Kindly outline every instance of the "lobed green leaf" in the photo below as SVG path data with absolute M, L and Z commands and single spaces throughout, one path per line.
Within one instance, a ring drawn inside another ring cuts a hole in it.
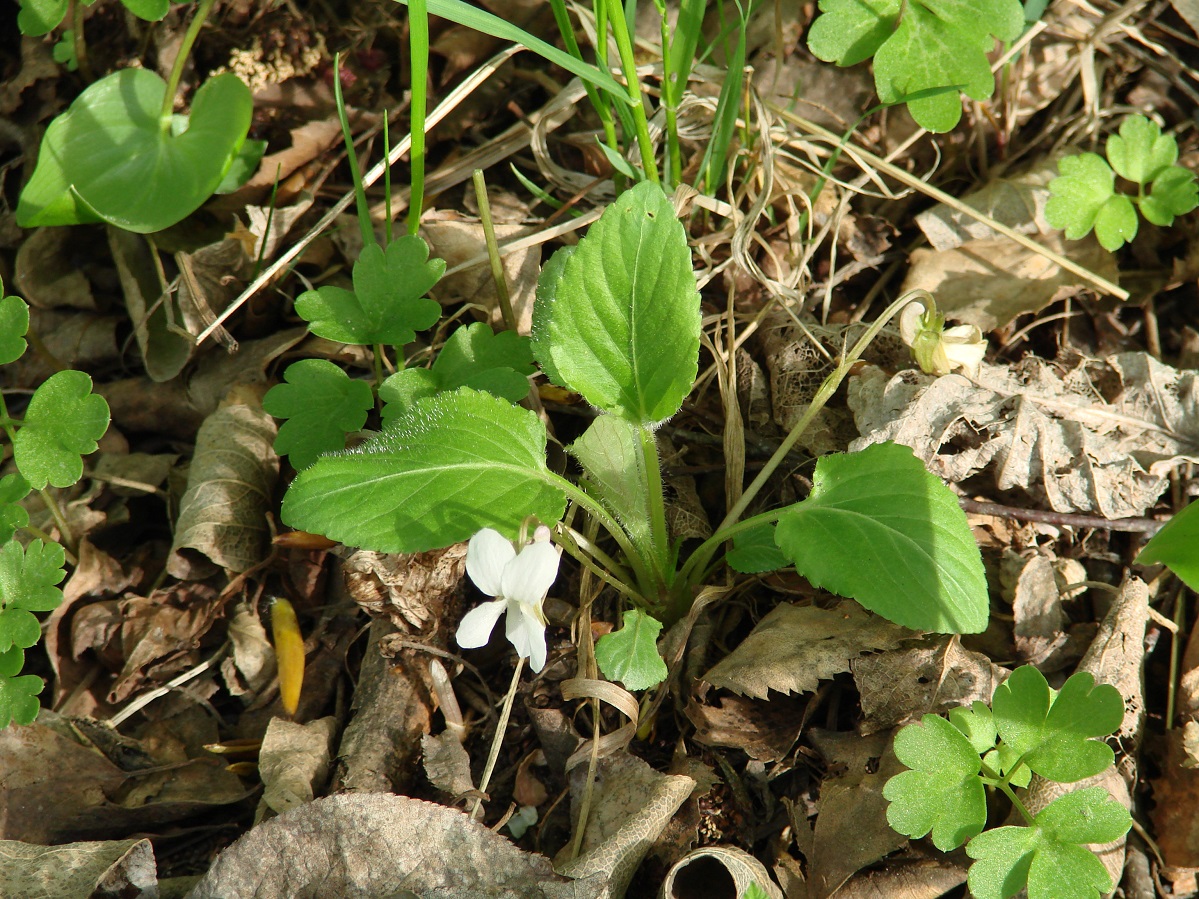
M 30 493 L 32 488 L 19 473 L 11 473 L 0 478 L 0 544 L 7 543 L 17 531 L 29 525 L 28 511 L 19 503 Z
M 109 407 L 103 397 L 91 393 L 92 379 L 86 374 L 72 369 L 55 373 L 39 386 L 31 399 L 22 425 L 14 442 L 14 455 L 18 470 L 34 489 L 40 489 L 49 484 L 56 487 L 68 487 L 78 482 L 83 472 L 82 456 L 94 452 L 109 423 Z
M 429 248 L 422 239 L 414 235 L 406 235 L 395 240 L 384 249 L 375 243 L 364 247 L 353 269 L 354 291 L 330 285 L 304 292 L 296 299 L 295 312 L 307 321 L 313 333 L 331 340 L 360 345 L 382 344 L 401 346 L 413 341 L 416 331 L 431 327 L 440 316 L 440 304 L 425 296 L 445 271 L 445 260 L 428 258 Z
M 1124 835 L 1132 824 L 1128 811 L 1099 786 L 1069 793 L 1057 799 L 1038 814 L 1032 827 L 1001 827 L 976 836 L 966 847 L 967 854 L 976 861 L 970 868 L 968 881 L 971 892 L 978 899 L 1006 899 L 1027 886 L 1029 899 L 1094 899 L 1112 889 L 1111 879 L 1102 863 L 1083 843 L 1108 843 Z
M 44 688 L 45 684 L 41 678 L 33 675 L 19 676 L 10 676 L 0 675 L 0 729 L 6 728 L 11 721 L 21 725 L 29 725 L 36 719 L 40 706 L 37 697 Z
M 1153 224 L 1164 227 L 1172 225 L 1175 217 L 1186 214 L 1199 206 L 1199 185 L 1193 172 L 1179 166 L 1171 166 L 1161 171 L 1152 182 L 1149 194 L 1141 200 L 1140 209 L 1143 216 Z
M 483 392 L 464 388 L 417 402 L 412 410 L 376 437 L 354 450 L 321 457 L 295 479 L 282 504 L 282 520 L 290 526 L 325 535 L 347 544 L 384 552 L 416 552 L 447 546 L 466 539 L 488 526 L 514 539 L 525 516 L 534 515 L 546 524 L 558 521 L 566 509 L 562 481 L 545 467 L 546 431 L 536 414 Z
M 65 557 L 63 548 L 56 543 L 35 540 L 26 547 L 15 541 L 10 541 L 0 548 L 0 654 L 14 647 L 22 649 L 36 644 L 40 636 L 40 624 L 32 612 L 53 610 L 60 605 L 63 595 L 57 585 L 66 574 L 62 567 Z
M 1149 184 L 1178 159 L 1178 149 L 1175 139 L 1169 135 L 1163 135 L 1157 123 L 1143 116 L 1135 115 L 1126 118 L 1121 124 L 1118 134 L 1110 136 L 1106 145 L 1107 159 L 1113 169 L 1122 177 L 1141 185 Z
M 382 414 L 384 423 L 388 424 L 409 410 L 416 400 L 464 386 L 487 392 L 513 402 L 522 400 L 529 392 L 528 376 L 535 372 L 529 338 L 507 330 L 495 335 L 487 324 L 479 322 L 454 330 L 429 369 L 412 368 L 400 371 L 390 376 L 379 387 L 379 397 L 385 404 Z
M 322 454 L 344 449 L 346 435 L 363 427 L 369 411 L 374 406 L 374 398 L 369 385 L 362 381 L 351 379 L 346 372 L 329 361 L 320 359 L 306 359 L 292 363 L 285 372 L 285 383 L 275 385 L 263 397 L 262 404 L 265 411 L 274 417 L 286 420 L 279 428 L 274 444 L 275 453 L 289 456 L 292 465 L 297 469 L 307 468 Z
M 1092 738 L 1111 734 L 1122 724 L 1124 713 L 1124 703 L 1119 691 L 1109 685 L 1096 685 L 1090 673 L 1078 672 L 1067 680 L 1056 697 L 1052 699 L 1045 677 L 1032 666 L 1021 666 L 996 691 L 992 704 L 995 723 L 1001 738 L 1033 772 L 1060 783 L 1071 783 L 1102 772 L 1113 763 L 1113 751 L 1106 743 Z
M 671 204 L 657 184 L 643 182 L 619 196 L 561 263 L 553 263 L 535 304 L 533 320 L 533 354 L 553 381 L 575 390 L 596 407 L 621 416 L 636 424 L 654 424 L 675 415 L 692 385 L 698 366 L 700 309 L 687 238 Z
M 21 298 L 14 296 L 4 296 L 2 282 L 0 282 L 0 365 L 12 363 L 23 355 L 27 345 L 24 337 L 29 327 L 29 307 Z
M 662 627 L 661 623 L 639 609 L 624 612 L 621 630 L 604 635 L 595 645 L 595 659 L 604 676 L 613 681 L 620 681 L 630 692 L 648 689 L 664 681 L 669 671 L 657 649 L 657 639 Z
M 898 624 L 917 629 L 942 632 L 975 633 L 985 630 L 989 612 L 989 597 L 980 551 L 955 495 L 916 458 L 907 446 L 881 442 L 856 453 L 825 456 L 817 462 L 812 493 L 807 499 L 782 511 L 775 536 L 780 550 L 813 585 L 856 599 L 865 607 Z
M 923 717 L 921 725 L 909 725 L 901 729 L 895 739 L 894 748 L 897 758 L 911 769 L 891 777 L 883 788 L 883 796 L 890 801 L 887 812 L 888 823 L 898 832 L 917 839 L 931 832 L 934 845 L 945 851 L 956 849 L 981 831 L 986 822 L 986 799 L 984 785 L 979 776 L 982 761 L 966 735 L 940 716 L 929 714 Z

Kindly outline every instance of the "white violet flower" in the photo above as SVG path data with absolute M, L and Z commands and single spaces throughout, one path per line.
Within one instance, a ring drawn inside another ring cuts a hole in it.
M 521 657 L 529 658 L 532 671 L 539 672 L 545 664 L 547 652 L 545 634 L 546 621 L 542 608 L 543 602 L 558 573 L 559 553 L 550 541 L 548 528 L 538 527 L 533 541 L 517 552 L 510 541 L 493 529 L 484 528 L 469 540 L 466 561 L 467 574 L 481 591 L 495 599 L 470 611 L 463 617 L 456 635 L 457 643 L 464 648 L 477 648 L 486 645 L 499 617 L 506 613 L 506 636 Z
M 987 343 L 979 328 L 973 325 L 962 325 L 944 328 L 945 319 L 929 301 L 927 308 L 924 301 L 913 301 L 900 312 L 899 327 L 902 338 L 911 348 L 913 356 L 925 373 L 941 376 L 959 368 L 971 375 L 975 373 L 987 350 Z

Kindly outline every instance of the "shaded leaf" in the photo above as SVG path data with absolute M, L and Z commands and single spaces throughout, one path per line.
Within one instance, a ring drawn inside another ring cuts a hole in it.
M 344 449 L 346 435 L 363 427 L 375 400 L 367 382 L 350 378 L 341 368 L 324 359 L 305 359 L 292 363 L 285 372 L 286 383 L 275 385 L 264 396 L 262 402 L 265 411 L 275 417 L 287 420 L 279 427 L 274 446 L 276 454 L 289 456 L 292 466 L 299 470 L 310 465 L 322 454 Z
M 1199 502 L 1192 502 L 1168 522 L 1144 547 L 1135 559 L 1136 565 L 1164 564 L 1193 590 L 1199 591 Z
M 667 668 L 657 648 L 657 638 L 663 626 L 660 622 L 639 609 L 626 611 L 623 617 L 623 625 L 619 630 L 605 635 L 595 644 L 595 657 L 602 673 L 610 680 L 619 681 L 630 691 L 647 689 L 661 683 L 667 676 Z

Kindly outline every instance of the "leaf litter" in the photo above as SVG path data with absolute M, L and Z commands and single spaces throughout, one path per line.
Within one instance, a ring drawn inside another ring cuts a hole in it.
M 270 69 L 256 120 L 274 149 L 244 193 L 217 201 L 218 224 L 183 228 L 158 243 L 82 229 L 19 232 L 0 208 L 0 255 L 15 272 L 47 351 L 6 367 L 6 389 L 36 387 L 61 365 L 89 371 L 116 422 L 78 487 L 59 490 L 75 543 L 67 601 L 48 618 L 44 665 L 56 705 L 31 726 L 0 731 L 5 882 L 34 895 L 85 895 L 97 886 L 122 894 L 297 895 L 314 858 L 331 896 L 363 888 L 380 895 L 740 896 L 754 880 L 771 896 L 851 896 L 870 889 L 938 896 L 966 879 L 961 863 L 886 827 L 882 785 L 899 767 L 890 746 L 896 727 L 989 697 L 1022 660 L 1061 680 L 1078 669 L 1119 687 L 1127 706 L 1106 788 L 1150 822 L 1149 860 L 1135 844 L 1103 847 L 1101 858 L 1130 894 L 1152 874 L 1179 896 L 1197 884 L 1199 628 L 1159 569 L 1132 570 L 1139 537 L 1096 526 L 1095 518 L 1155 523 L 1192 498 L 1199 451 L 1199 390 L 1195 377 L 1194 221 L 1167 230 L 1144 226 L 1134 249 L 1109 254 L 1092 237 L 1069 242 L 1043 220 L 1048 184 L 1064 151 L 1096 149 L 1110 130 L 1081 109 L 1111 111 L 1127 91 L 1157 91 L 1166 125 L 1195 98 L 1199 77 L 1181 62 L 1164 89 L 1147 45 L 1183 61 L 1194 40 L 1195 4 L 1178 0 L 1150 11 L 1051 3 L 991 103 L 964 108 L 974 128 L 931 139 L 898 109 L 868 117 L 843 147 L 786 117 L 788 110 L 842 135 L 872 102 L 868 70 L 815 63 L 796 42 L 811 22 L 797 4 L 777 4 L 779 20 L 753 29 L 747 46 L 756 89 L 738 187 L 689 224 L 713 350 L 732 332 L 737 380 L 723 388 L 703 367 L 685 412 L 668 424 L 672 528 L 700 539 L 724 513 L 726 405 L 737 404 L 750 473 L 805 410 L 828 365 L 879 307 L 875 299 L 915 285 L 931 290 L 947 316 L 988 333 L 991 352 L 974 376 L 921 374 L 893 334 L 885 334 L 773 486 L 788 501 L 808 493 L 814 455 L 898 440 L 963 497 L 1014 512 L 969 513 L 984 551 L 994 603 L 988 631 L 963 638 L 920 635 L 822 593 L 790 572 L 758 572 L 694 618 L 665 693 L 639 733 L 606 743 L 632 715 L 597 699 L 562 701 L 562 682 L 588 673 L 590 640 L 620 621 L 618 604 L 575 579 L 548 600 L 550 656 L 541 678 L 522 684 L 484 820 L 495 829 L 524 805 L 537 819 L 521 838 L 492 833 L 466 816 L 510 664 L 499 640 L 460 659 L 451 639 L 462 613 L 479 599 L 462 580 L 464 546 L 404 556 L 271 543 L 279 512 L 272 424 L 255 399 L 282 376 L 279 357 L 328 359 L 361 379 L 372 360 L 296 328 L 289 301 L 309 289 L 347 292 L 358 232 L 349 216 L 228 325 L 227 346 L 195 345 L 194 336 L 344 188 L 327 53 L 348 26 L 313 13 L 229 5 L 224 50 L 259 28 L 267 44 L 293 34 L 281 58 L 321 62 Z M 499 319 L 475 205 L 448 190 L 470 176 L 459 155 L 491 151 L 490 190 L 514 197 L 498 231 L 512 300 L 526 328 L 552 213 L 506 172 L 507 163 L 585 213 L 615 195 L 578 85 L 529 69 L 500 73 L 430 135 L 438 188 L 424 234 L 455 274 L 433 296 L 463 323 Z M 402 110 L 398 6 L 382 3 L 358 26 L 391 52 L 351 51 L 342 72 L 356 126 L 378 156 L 378 109 Z M 17 75 L 0 91 L 0 123 L 31 147 L 26 121 L 46 122 L 74 93 L 33 39 L 3 50 Z M 269 593 L 290 596 L 306 628 L 307 669 L 297 722 L 284 721 L 264 614 Z M 722 68 L 697 67 L 681 113 L 689 154 L 710 140 Z M 492 44 L 435 22 L 440 91 L 481 65 Z M 579 410 L 546 399 L 541 409 L 564 444 L 574 439 Z M 1057 257 L 1131 291 L 1135 304 L 1118 306 Z M 1086 45 L 1121 60 L 1123 85 L 1096 69 Z M 408 347 L 431 360 L 450 334 L 436 331 Z M 947 190 L 973 213 L 922 196 L 921 182 Z M 693 892 L 696 873 L 716 870 L 724 891 Z M 1166 651 L 1179 646 L 1177 695 L 1167 689 Z M 884 155 L 909 181 L 894 181 L 859 150 Z M 34 500 L 29 513 L 47 531 L 61 527 Z M 1183 134 L 1181 164 L 1194 166 L 1195 142 Z M 203 847 L 197 860 L 172 841 L 181 835 Z M 596 605 L 576 620 L 580 597 Z

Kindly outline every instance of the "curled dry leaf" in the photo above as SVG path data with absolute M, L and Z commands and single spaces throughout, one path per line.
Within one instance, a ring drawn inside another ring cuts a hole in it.
M 266 807 L 279 814 L 312 801 L 317 792 L 325 786 L 330 767 L 333 742 L 339 724 L 333 717 L 325 717 L 302 725 L 279 718 L 272 718 L 265 733 L 259 755 L 259 769 L 264 786 L 260 816 Z
M 1143 353 L 1122 353 L 1101 362 L 1080 363 L 1068 371 L 1032 355 L 1011 367 L 982 364 L 974 381 L 955 374 L 937 378 L 906 370 L 891 377 L 872 365 L 850 380 L 848 401 L 862 437 L 850 444 L 851 452 L 888 439 L 910 446 L 934 474 L 954 484 L 987 470 L 1001 491 L 1022 488 L 1056 512 L 1099 514 L 1111 519 L 1144 516 L 1164 490 L 1169 472 L 1188 461 L 1199 461 L 1199 372 L 1174 370 Z
M 817 689 L 818 682 L 850 669 L 851 660 L 871 651 L 893 649 L 913 632 L 868 613 L 855 602 L 843 601 L 832 609 L 784 604 L 777 606 L 760 621 L 742 643 L 706 673 L 703 679 L 713 685 L 755 698 L 767 698 L 770 690 L 786 693 L 812 692 Z
M 750 886 L 756 883 L 768 899 L 783 899 L 783 893 L 770 877 L 765 868 L 754 856 L 734 846 L 714 845 L 695 850 L 671 867 L 662 884 L 661 899 L 736 899 L 745 895 Z M 725 876 L 715 875 L 718 879 L 714 881 L 711 869 L 713 865 Z M 719 883 L 728 885 L 731 889 L 722 891 L 715 885 Z
M 180 508 L 168 571 L 180 579 L 202 578 L 214 572 L 217 566 L 241 573 L 262 560 L 269 538 L 267 515 L 280 465 L 272 447 L 276 431 L 274 420 L 258 406 L 228 405 L 209 416 L 200 429 L 186 489 Z
M 337 795 L 314 801 L 257 826 L 223 852 L 189 894 L 187 899 L 225 899 L 231 895 L 271 899 L 318 894 L 325 896 L 391 896 L 407 891 L 429 899 L 456 896 L 493 897 L 497 899 L 597 899 L 603 895 L 603 876 L 575 882 L 556 875 L 545 857 L 523 851 L 459 811 L 403 796 L 378 793 Z

